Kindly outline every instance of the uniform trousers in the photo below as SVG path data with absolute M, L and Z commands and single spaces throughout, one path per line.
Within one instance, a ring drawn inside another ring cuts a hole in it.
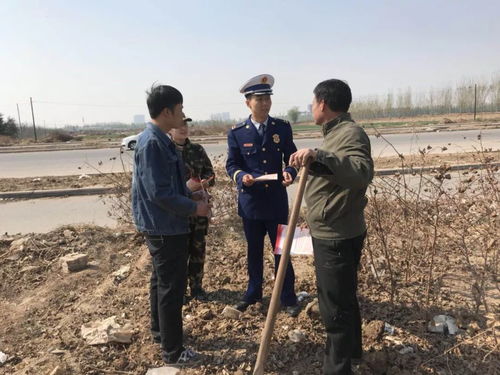
M 278 224 L 286 224 L 286 220 L 256 220 L 243 218 L 243 225 L 247 243 L 247 249 L 248 271 L 249 280 L 247 290 L 243 298 L 243 300 L 249 303 L 254 303 L 262 299 L 263 273 L 263 257 L 264 239 L 267 232 L 270 239 L 273 249 L 275 248 Z M 281 302 L 283 306 L 293 306 L 297 304 L 297 299 L 294 288 L 295 277 L 293 267 L 291 262 L 289 262 L 286 273 L 281 295 Z M 280 255 L 274 255 L 275 261 L 275 275 L 279 267 Z
M 175 362 L 184 349 L 183 342 L 182 309 L 184 292 L 186 287 L 187 273 L 188 243 L 188 234 L 180 235 L 146 235 L 146 242 L 152 257 L 153 268 L 150 283 L 151 330 L 154 335 L 160 334 L 164 360 Z
M 313 238 L 314 259 L 320 312 L 326 330 L 327 336 L 323 369 L 325 375 L 351 374 L 351 358 L 361 358 L 362 353 L 361 320 L 357 294 L 357 272 L 366 233 L 354 238 L 339 240 L 328 240 Z

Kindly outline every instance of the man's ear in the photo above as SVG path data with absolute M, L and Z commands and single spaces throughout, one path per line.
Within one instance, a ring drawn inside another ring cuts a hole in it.
M 325 112 L 325 107 L 326 105 L 324 100 L 321 100 L 320 104 L 319 102 L 319 107 L 321 111 L 321 112 Z
M 249 102 L 251 101 L 248 99 L 246 99 L 245 102 L 248 108 L 250 108 Z
M 168 117 L 171 112 L 168 107 L 166 107 L 162 110 L 161 114 L 165 117 Z

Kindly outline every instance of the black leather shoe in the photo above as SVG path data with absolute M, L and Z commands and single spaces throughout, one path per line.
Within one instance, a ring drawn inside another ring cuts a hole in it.
M 240 311 L 243 312 L 252 304 L 246 301 L 242 300 L 243 301 L 239 301 L 234 307 L 235 309 Z
M 159 331 L 154 331 L 152 330 L 151 332 L 153 341 L 154 343 L 161 344 L 161 336 Z
M 286 313 L 292 317 L 296 317 L 299 315 L 300 311 L 301 310 L 299 305 L 297 303 L 296 305 L 290 306 L 285 306 L 284 309 Z
M 204 301 L 207 299 L 207 295 L 204 289 L 200 287 L 201 288 L 193 288 L 191 291 L 191 298 L 198 299 L 196 300 Z

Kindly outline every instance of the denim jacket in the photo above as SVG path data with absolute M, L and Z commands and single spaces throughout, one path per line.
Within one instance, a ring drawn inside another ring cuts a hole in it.
M 196 203 L 189 198 L 189 194 L 185 184 L 184 167 L 181 156 L 176 149 L 174 144 L 166 134 L 154 124 L 148 123 L 146 128 L 138 138 L 134 155 L 134 168 L 132 186 L 132 208 L 134 221 L 138 231 L 154 235 L 175 235 L 189 233 L 189 216 L 194 214 L 196 210 Z

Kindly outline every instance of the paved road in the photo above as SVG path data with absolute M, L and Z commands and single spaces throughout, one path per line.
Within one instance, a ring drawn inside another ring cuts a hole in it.
M 80 150 L 0 154 L 0 178 L 15 177 L 25 177 L 75 175 L 84 173 L 111 172 L 118 172 L 123 171 L 123 166 L 119 156 L 121 155 L 126 168 L 130 168 L 133 152 L 127 151 L 121 154 L 119 148 L 108 149 Z M 447 146 L 449 152 L 471 151 L 480 147 L 477 137 L 479 133 L 478 129 L 469 131 L 419 133 L 415 134 L 398 134 L 386 135 L 385 138 L 402 154 L 418 153 L 418 149 L 428 146 L 437 147 Z M 371 136 L 373 158 L 395 155 L 395 151 L 384 139 Z M 483 147 L 498 149 L 500 144 L 500 129 L 490 129 L 482 132 Z M 226 154 L 226 143 L 218 144 L 207 144 L 205 147 L 210 157 Z M 314 148 L 320 145 L 322 139 L 299 139 L 295 142 L 298 148 L 309 147 Z
M 92 223 L 101 226 L 107 226 L 112 227 L 116 226 L 116 222 L 108 216 L 109 205 L 104 205 L 102 199 L 97 196 L 80 196 L 78 197 L 56 198 L 50 198 L 0 203 L 0 234 L 6 232 L 10 234 L 21 233 L 42 233 L 50 231 L 62 225 L 88 223 Z

